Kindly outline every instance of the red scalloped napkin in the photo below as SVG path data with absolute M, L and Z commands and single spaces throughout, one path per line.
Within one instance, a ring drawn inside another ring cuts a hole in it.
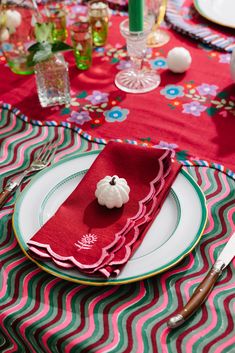
M 177 162 L 172 163 L 171 156 L 171 151 L 114 142 L 110 142 L 97 157 L 87 173 L 77 187 L 52 217 L 28 242 L 31 255 L 44 259 L 50 259 L 62 268 L 76 268 L 83 273 L 108 277 L 119 274 L 121 269 L 141 243 L 149 227 L 159 211 L 181 167 Z M 130 188 L 129 201 L 120 208 L 109 209 L 100 205 L 95 197 L 96 184 L 107 175 L 116 175 L 126 179 Z

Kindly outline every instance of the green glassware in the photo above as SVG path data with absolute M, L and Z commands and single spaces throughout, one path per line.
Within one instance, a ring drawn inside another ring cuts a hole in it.
M 26 75 L 31 74 L 35 71 L 33 68 L 28 66 L 27 64 L 28 48 L 34 41 L 32 22 L 32 18 L 37 18 L 37 14 L 32 1 L 25 2 L 21 2 L 11 1 L 0 1 L 0 8 L 1 26 L 7 30 L 8 36 L 1 43 L 1 49 L 8 65 L 12 72 L 17 74 Z M 11 12 L 9 11 L 14 11 L 15 17 L 17 14 L 17 24 L 15 28 L 8 28 L 6 24 L 6 12 Z
M 91 25 L 93 42 L 94 46 L 103 46 L 106 44 L 108 33 L 108 20 L 109 22 L 108 7 L 106 1 L 94 0 L 93 0 L 89 2 L 88 7 L 89 18 Z
M 63 42 L 65 41 L 67 37 L 66 20 L 66 15 L 65 11 L 61 8 L 57 6 L 54 7 L 50 5 L 46 10 L 47 17 L 49 22 L 53 23 L 54 27 L 53 25 L 52 36 L 53 42 L 57 42 L 58 41 Z
M 81 70 L 86 70 L 91 66 L 92 60 L 92 36 L 91 27 L 89 22 L 77 22 L 72 25 L 71 30 L 71 38 L 74 50 L 74 55 L 77 68 Z

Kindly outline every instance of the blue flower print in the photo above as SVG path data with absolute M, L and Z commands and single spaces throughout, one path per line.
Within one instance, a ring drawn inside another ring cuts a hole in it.
M 3 43 L 2 46 L 3 51 L 8 52 L 12 50 L 13 49 L 13 45 L 9 43 Z
M 184 95 L 184 87 L 179 85 L 166 85 L 165 88 L 160 91 L 160 94 L 164 95 L 166 98 L 171 99 L 171 100 L 176 98 L 177 97 L 183 97 Z
M 158 57 L 149 61 L 152 68 L 155 69 L 167 68 L 167 63 L 165 58 L 163 57 Z
M 129 110 L 127 109 L 123 109 L 120 107 L 116 106 L 112 108 L 112 109 L 105 112 L 104 111 L 105 119 L 108 122 L 114 123 L 112 122 L 121 122 L 125 120 L 126 120 L 127 116 L 129 112 Z

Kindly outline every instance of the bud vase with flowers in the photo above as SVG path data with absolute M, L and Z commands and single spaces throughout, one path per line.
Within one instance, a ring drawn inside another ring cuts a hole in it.
M 60 41 L 54 42 L 52 36 L 54 23 L 49 22 L 47 23 L 35 23 L 35 35 L 37 42 L 28 48 L 29 53 L 27 63 L 29 67 L 34 66 L 37 88 L 39 100 L 42 107 L 64 104 L 69 104 L 71 99 L 70 96 L 70 88 L 68 70 L 68 66 L 61 52 L 74 49 L 66 43 Z

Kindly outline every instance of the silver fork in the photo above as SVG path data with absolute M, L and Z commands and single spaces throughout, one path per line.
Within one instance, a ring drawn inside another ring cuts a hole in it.
M 5 204 L 8 199 L 12 194 L 20 185 L 26 176 L 30 175 L 30 174 L 41 170 L 48 166 L 49 164 L 52 160 L 55 154 L 57 147 L 57 145 L 53 142 L 48 142 L 41 148 L 29 167 L 17 176 L 11 179 L 8 183 L 4 189 L 0 194 L 0 208 L 5 205 Z

